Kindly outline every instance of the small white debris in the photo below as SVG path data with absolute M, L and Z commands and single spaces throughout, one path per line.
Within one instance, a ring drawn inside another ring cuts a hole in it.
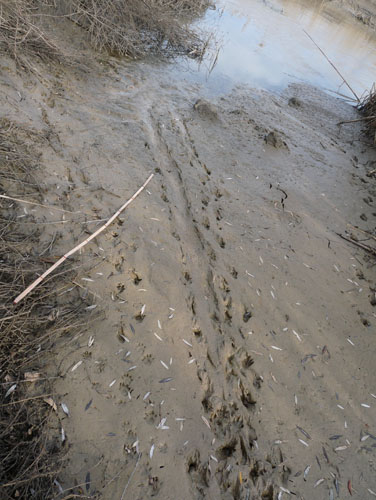
M 168 365 L 161 360 L 160 361 L 160 362 L 165 369 L 169 370 L 169 369 Z
M 271 348 L 278 351 L 281 351 L 284 350 L 276 346 L 272 345 Z
M 61 438 L 63 444 L 66 438 L 65 432 L 63 426 L 61 429 Z
M 324 482 L 324 478 L 320 478 L 322 479 L 317 480 L 314 485 L 314 489 L 315 488 Z
M 150 449 L 149 455 L 150 457 L 150 459 L 152 459 L 155 447 L 155 445 L 153 444 Z
M 83 362 L 81 359 L 79 362 L 78 362 L 72 367 L 71 372 L 75 371 Z
M 94 340 L 95 340 L 93 336 L 90 336 L 88 342 L 88 347 L 90 347 L 94 344 Z
M 159 319 L 157 322 L 158 324 L 158 328 L 161 329 L 162 329 L 161 323 Z
M 297 337 L 300 342 L 302 341 L 302 340 L 299 334 L 294 330 L 292 330 L 293 334 Z
M 54 483 L 57 487 L 59 491 L 60 494 L 62 494 L 64 490 L 63 489 L 60 483 L 59 483 L 55 478 Z
M 365 408 L 370 408 L 370 405 L 363 403 L 360 405 Z
M 109 387 L 111 387 L 116 383 L 116 379 L 114 379 L 109 385 Z
M 344 410 L 344 407 L 338 404 L 337 403 L 337 407 L 342 410 Z
M 163 342 L 162 338 L 156 333 L 154 332 L 155 337 L 160 341 Z
M 61 407 L 64 413 L 65 413 L 69 418 L 70 414 L 69 410 L 66 404 L 65 403 L 61 403 Z
M 304 473 L 304 475 L 303 476 L 305 480 L 308 475 L 311 468 L 311 465 L 309 465 L 305 468 Z
M 161 429 L 166 426 L 165 425 L 167 419 L 165 416 L 164 418 L 162 418 L 160 422 L 156 428 L 157 429 Z
M 97 306 L 98 305 L 94 304 L 92 305 L 91 305 L 87 307 L 86 306 L 86 310 L 92 310 L 96 308 Z
M 211 455 L 210 454 L 210 458 L 217 463 L 218 463 L 218 460 L 215 456 Z
M 190 347 L 193 347 L 192 344 L 187 341 L 188 340 L 182 339 L 183 342 Z
M 341 446 L 337 447 L 333 450 L 337 452 L 338 451 L 342 451 L 347 449 L 349 447 L 347 446 Z
M 145 311 L 146 307 L 146 304 L 144 304 L 141 309 L 140 315 L 143 316 L 144 316 Z
M 201 417 L 206 426 L 210 429 L 211 429 L 210 422 L 209 424 L 208 420 L 203 416 Z
M 308 443 L 307 443 L 303 440 L 299 438 L 298 440 L 304 445 L 304 446 L 309 447 Z
M 196 358 L 192 358 L 188 363 L 189 364 L 191 364 L 195 362 L 196 360 Z
M 144 401 L 150 396 L 151 392 L 150 391 L 146 393 L 143 398 Z
M 4 398 L 6 398 L 13 392 L 14 392 L 17 386 L 17 384 L 13 384 L 8 390 L 6 393 Z
M 347 338 L 347 340 L 352 346 L 356 345 L 350 340 L 352 339 Z

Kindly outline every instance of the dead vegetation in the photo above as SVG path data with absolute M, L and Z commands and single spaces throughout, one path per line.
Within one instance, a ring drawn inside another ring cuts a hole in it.
M 367 133 L 371 138 L 376 145 L 376 85 L 374 84 L 370 91 L 361 101 L 358 107 L 359 111 L 364 115 L 364 119 L 366 124 L 366 129 Z
M 61 52 L 57 46 L 37 23 L 36 11 L 34 5 L 35 1 L 19 0 L 0 0 L 0 52 L 4 52 L 11 56 L 20 64 L 25 67 L 31 66 L 28 59 L 31 55 L 35 55 L 44 60 L 61 58 Z
M 56 496 L 58 491 L 54 482 L 61 467 L 63 444 L 60 434 L 61 430 L 58 414 L 51 404 L 53 393 L 51 375 L 44 372 L 48 354 L 59 337 L 78 331 L 82 324 L 82 302 L 75 300 L 70 302 L 66 294 L 59 298 L 59 292 L 67 286 L 62 282 L 71 274 L 67 266 L 55 282 L 46 280 L 36 292 L 18 306 L 13 305 L 14 298 L 31 281 L 44 270 L 46 265 L 38 253 L 39 229 L 26 229 L 21 221 L 25 214 L 17 203 L 1 199 L 0 204 L 0 344 L 0 498 L 4 500 L 18 498 L 48 499 Z M 36 201 L 40 199 L 40 188 L 34 177 L 37 158 L 31 148 L 25 145 L 25 132 L 3 119 L 0 124 L 0 193 L 16 194 Z
M 79 26 L 86 32 L 93 47 L 97 50 L 135 58 L 139 58 L 151 53 L 169 57 L 178 56 L 185 56 L 202 59 L 209 44 L 209 37 L 198 30 L 191 27 L 192 20 L 206 11 L 211 0 L 55 0 L 0 0 L 0 51 L 6 52 L 27 68 L 29 55 L 35 55 L 43 59 L 55 59 L 63 57 L 62 50 L 51 36 L 51 25 L 47 29 L 47 22 L 55 22 L 55 26 L 69 20 Z

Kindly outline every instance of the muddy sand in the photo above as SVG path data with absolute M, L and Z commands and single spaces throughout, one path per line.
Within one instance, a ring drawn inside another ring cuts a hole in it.
M 1 67 L 1 115 L 37 133 L 32 140 L 40 152 L 46 204 L 86 213 L 86 222 L 38 207 L 22 221 L 38 222 L 44 255 L 53 261 L 101 226 L 92 219 L 107 219 L 154 172 L 153 181 L 118 220 L 73 260 L 80 274 L 67 292 L 89 298 L 91 318 L 85 335 L 60 339 L 44 371 L 60 376 L 55 387 L 55 400 L 68 406 L 69 416 L 58 406 L 66 441 L 60 445 L 69 459 L 57 481 L 56 498 L 66 498 L 141 499 L 269 499 L 294 497 L 309 499 L 346 498 L 372 499 L 376 494 L 375 260 L 336 234 L 347 231 L 366 241 L 367 235 L 354 231 L 353 225 L 372 232 L 375 227 L 375 180 L 366 175 L 376 164 L 375 150 L 366 143 L 359 123 L 337 126 L 337 122 L 359 117 L 351 105 L 307 85 L 292 85 L 280 95 L 240 86 L 227 95 L 204 101 L 200 86 L 174 82 L 164 65 L 128 64 L 115 59 L 88 63 L 86 69 L 56 69 L 42 79 L 18 74 L 10 61 Z M 61 428 L 52 430 L 60 440 Z

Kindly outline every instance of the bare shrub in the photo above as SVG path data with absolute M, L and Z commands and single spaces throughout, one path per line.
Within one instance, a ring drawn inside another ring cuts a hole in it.
M 34 1 L 20 0 L 0 0 L 0 52 L 5 52 L 17 60 L 17 62 L 26 67 L 29 67 L 28 58 L 30 54 L 36 55 L 43 59 L 55 59 L 61 55 L 59 50 L 55 43 L 52 42 L 44 31 L 37 25 L 36 8 Z

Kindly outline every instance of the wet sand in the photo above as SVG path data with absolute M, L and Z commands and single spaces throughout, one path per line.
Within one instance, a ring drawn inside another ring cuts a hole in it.
M 357 119 L 357 112 L 348 104 L 307 85 L 292 85 L 279 96 L 240 85 L 229 94 L 205 102 L 200 86 L 175 83 L 163 66 L 123 63 L 113 58 L 83 70 L 58 70 L 42 83 L 31 76 L 22 80 L 9 63 L 2 76 L 0 103 L 6 116 L 37 131 L 46 188 L 45 203 L 88 213 L 87 221 L 96 214 L 106 220 L 154 172 L 154 180 L 112 227 L 73 260 L 79 271 L 70 293 L 90 297 L 93 317 L 81 337 L 61 339 L 46 370 L 63 377 L 56 383 L 56 399 L 69 407 L 70 417 L 58 408 L 66 437 L 63 447 L 69 460 L 58 481 L 65 497 L 81 484 L 82 493 L 92 498 L 115 499 L 133 498 L 206 499 L 344 498 L 373 498 L 376 494 L 376 375 L 374 369 L 375 325 L 375 260 L 337 235 L 358 226 L 372 232 L 375 226 L 375 180 L 365 175 L 375 167 L 376 155 L 361 134 L 361 124 L 337 126 L 338 121 Z M 40 244 L 52 243 L 51 254 L 61 256 L 98 227 L 98 223 L 58 222 L 62 219 L 37 208 L 34 214 L 44 228 Z

